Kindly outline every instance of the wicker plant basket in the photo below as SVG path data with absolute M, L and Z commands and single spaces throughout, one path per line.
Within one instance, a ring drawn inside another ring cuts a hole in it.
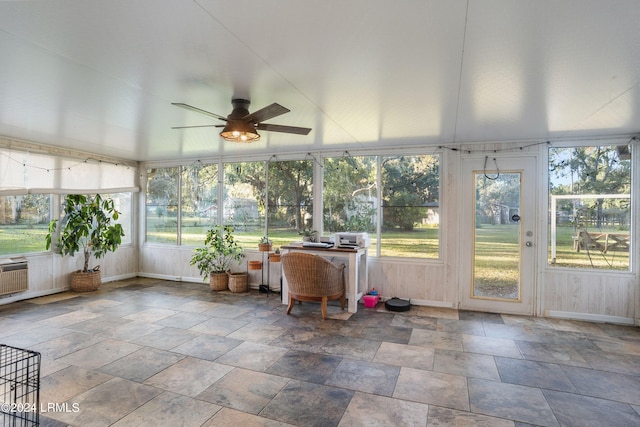
M 236 293 L 246 293 L 248 290 L 248 274 L 243 272 L 244 273 L 228 273 L 229 280 L 228 281 L 228 286 L 230 291 Z
M 78 292 L 87 292 L 96 291 L 100 287 L 101 283 L 101 273 L 98 266 L 94 271 L 84 273 L 80 270 L 71 273 L 71 278 L 70 285 L 72 290 Z
M 248 261 L 248 269 L 251 270 L 261 270 L 262 268 L 262 262 L 260 261 Z
M 259 251 L 263 252 L 267 252 L 271 251 L 272 247 L 272 244 L 270 243 L 259 243 L 258 246 Z
M 210 273 L 210 289 L 213 291 L 222 291 L 228 289 L 228 277 L 227 273 Z

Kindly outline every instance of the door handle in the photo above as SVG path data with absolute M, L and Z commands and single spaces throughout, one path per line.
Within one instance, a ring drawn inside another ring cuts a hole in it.
M 526 241 L 525 244 L 525 246 L 530 247 L 534 246 L 532 245 L 534 244 L 530 241 Z

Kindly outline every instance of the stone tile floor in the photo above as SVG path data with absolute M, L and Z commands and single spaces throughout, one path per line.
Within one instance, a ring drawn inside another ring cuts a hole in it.
M 289 317 L 277 294 L 211 292 L 206 285 L 139 278 L 104 284 L 99 291 L 85 294 L 64 293 L 0 306 L 0 343 L 42 353 L 41 407 L 57 404 L 57 409 L 41 413 L 41 426 L 332 426 L 374 425 L 379 426 L 640 426 L 640 328 L 596 323 L 469 312 L 415 306 L 405 314 L 361 307 L 353 315 L 332 304 L 329 308 L 329 319 L 322 321 L 319 304 L 307 303 L 295 306 Z

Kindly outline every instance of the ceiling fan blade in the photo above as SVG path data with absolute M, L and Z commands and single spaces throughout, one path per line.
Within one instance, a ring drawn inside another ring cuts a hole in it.
M 194 126 L 179 126 L 171 127 L 171 129 L 181 129 L 194 128 L 213 127 L 224 127 L 224 125 L 196 125 Z
M 259 123 L 286 113 L 290 112 L 290 110 L 276 103 L 270 105 L 254 112 L 242 118 L 242 120 L 251 122 L 255 123 Z
M 287 133 L 303 135 L 307 135 L 313 129 L 309 128 L 297 127 L 291 126 L 271 124 L 260 123 L 255 127 L 259 130 Z
M 227 118 L 216 114 L 187 104 L 181 103 L 172 103 L 172 105 L 187 109 L 196 112 L 212 117 L 225 121 L 227 121 Z

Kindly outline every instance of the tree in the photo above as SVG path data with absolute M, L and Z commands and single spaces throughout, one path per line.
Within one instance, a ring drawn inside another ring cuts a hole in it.
M 488 219 L 491 224 L 501 224 L 510 222 L 509 214 L 511 209 L 519 209 L 520 205 L 520 175 L 517 173 L 502 173 L 494 179 L 490 179 L 482 175 L 477 175 L 476 188 L 476 212 Z
M 181 196 L 183 213 L 188 209 L 190 214 L 194 215 L 198 212 L 217 204 L 217 183 L 218 177 L 217 164 L 206 165 L 198 164 L 188 167 L 184 167 L 182 171 L 182 192 Z
M 253 195 L 258 203 L 258 207 L 262 214 L 264 214 L 265 208 L 265 198 L 264 196 L 266 184 L 265 175 L 265 162 L 243 162 L 239 163 L 233 163 L 225 164 L 224 172 L 225 180 L 225 193 L 229 193 L 229 188 L 246 183 L 251 189 Z
M 124 234 L 121 224 L 115 222 L 119 219 L 119 212 L 115 209 L 113 200 L 109 198 L 103 199 L 101 195 L 89 196 L 78 194 L 71 194 L 66 196 L 64 206 L 64 216 L 61 220 L 59 233 L 57 241 L 57 248 L 62 255 L 74 256 L 76 252 L 82 251 L 84 255 L 83 273 L 89 272 L 89 262 L 92 254 L 97 259 L 102 257 L 108 252 L 114 252 L 121 243 L 121 239 Z M 49 223 L 49 231 L 46 237 L 46 250 L 51 247 L 55 239 L 54 235 L 59 221 L 55 219 Z
M 306 213 L 312 214 L 312 195 L 313 173 L 313 164 L 311 160 L 303 160 L 299 161 L 281 161 L 269 163 L 269 206 L 275 208 L 275 212 L 270 212 L 270 216 L 275 218 L 279 215 L 283 215 L 287 218 L 293 218 L 293 224 L 297 231 L 302 231 L 305 227 L 303 208 Z
M 323 218 L 324 228 L 328 231 L 373 231 L 377 209 L 377 205 L 366 204 L 367 201 L 377 201 L 376 166 L 377 156 L 360 156 L 356 157 L 348 156 L 336 158 L 328 158 L 324 160 Z
M 387 228 L 399 228 L 405 231 L 411 231 L 424 215 L 424 205 L 430 202 L 437 202 L 439 197 L 439 174 L 437 158 L 430 156 L 400 156 L 386 158 L 382 163 L 382 174 L 383 204 L 385 208 L 384 223 Z
M 170 206 L 178 207 L 178 202 L 177 198 L 178 192 L 177 186 L 179 169 L 176 167 L 172 168 L 167 168 L 151 169 L 148 174 L 147 195 L 147 205 L 156 205 L 161 208 L 163 205 L 166 209 Z M 166 213 L 168 216 L 168 212 L 159 211 L 159 217 Z
M 550 191 L 554 194 L 561 194 L 565 192 L 569 194 L 630 194 L 630 160 L 620 160 L 616 146 L 584 146 L 586 147 L 562 148 L 553 148 L 549 150 L 550 180 Z M 597 198 L 594 207 L 596 227 L 602 227 L 605 216 L 604 208 L 607 204 L 612 208 L 620 208 L 615 201 Z

